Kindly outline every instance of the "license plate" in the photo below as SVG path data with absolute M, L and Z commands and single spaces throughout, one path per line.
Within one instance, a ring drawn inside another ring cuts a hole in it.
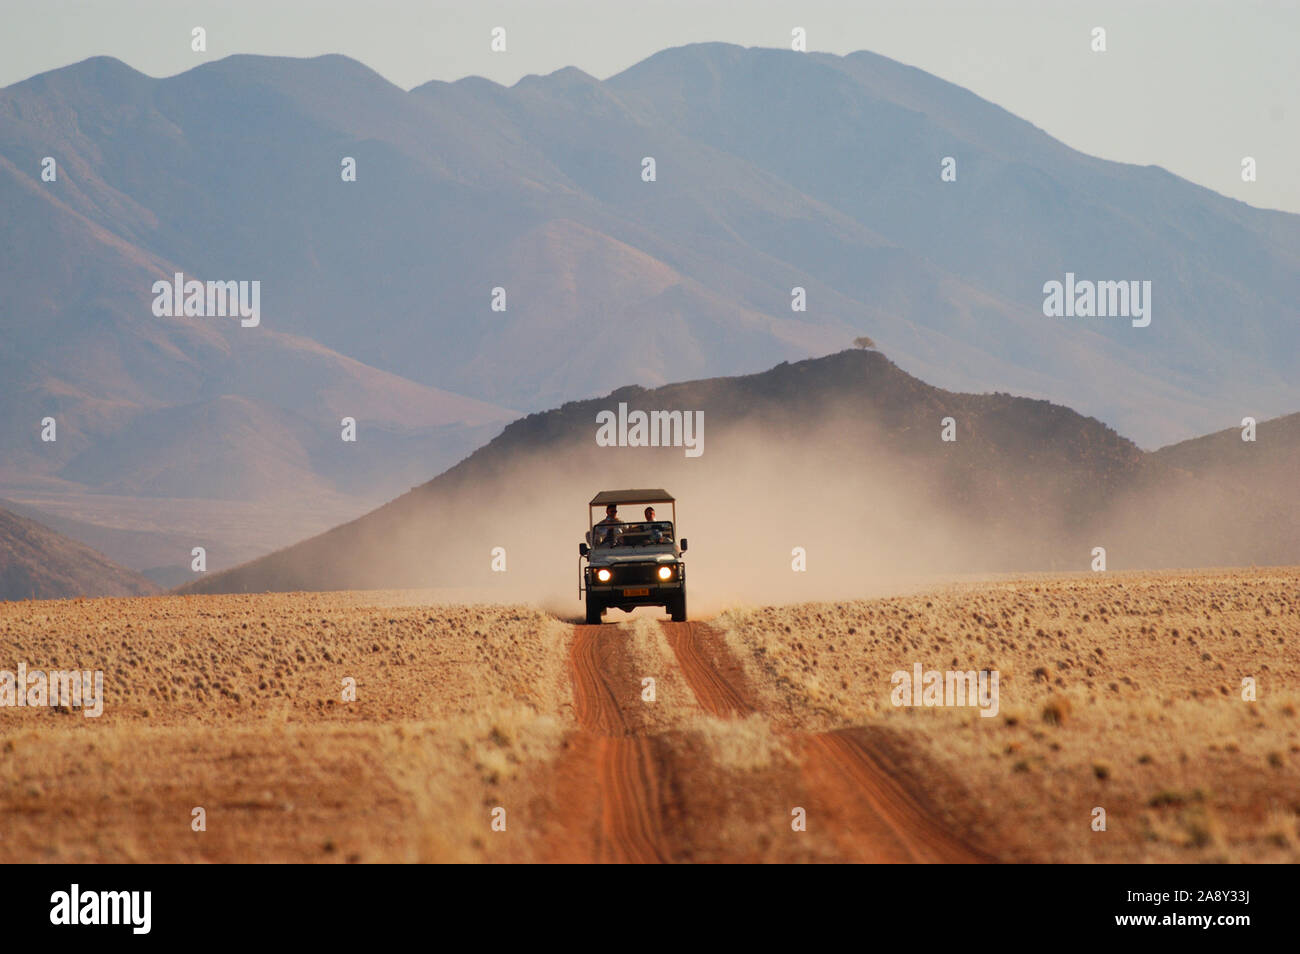
M 645 588 L 626 588 L 622 591 L 624 597 L 642 597 L 649 596 L 649 587 Z

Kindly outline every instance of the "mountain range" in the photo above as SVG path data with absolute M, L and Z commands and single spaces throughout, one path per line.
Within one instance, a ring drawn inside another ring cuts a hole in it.
M 30 506 L 76 497 L 77 518 L 119 527 L 125 500 L 247 504 L 247 518 L 317 499 L 331 513 L 361 513 L 463 458 L 517 416 L 623 387 L 738 375 L 833 352 L 869 334 L 901 369 L 946 391 L 1008 392 L 1067 405 L 1150 448 L 1300 408 L 1300 216 L 1253 208 L 1160 170 L 1089 158 L 965 89 L 872 53 L 835 56 L 702 43 L 666 50 L 604 81 L 571 67 L 504 87 L 478 77 L 403 90 L 349 58 L 233 56 L 160 80 L 101 56 L 0 89 L 0 494 Z M 155 316 L 152 285 L 179 272 L 204 281 L 260 281 L 263 319 L 254 329 L 225 318 Z M 1140 329 L 1124 318 L 1050 318 L 1043 314 L 1044 284 L 1072 274 L 1091 281 L 1151 281 L 1152 323 Z M 321 528 L 305 518 L 275 537 L 276 546 Z M 212 538 L 224 532 L 214 511 L 193 521 Z M 343 417 L 357 420 L 358 441 L 340 440 Z M 57 441 L 40 440 L 44 418 L 56 418 Z M 131 565 L 144 570 L 164 558 L 162 547 Z M 46 156 L 58 163 L 54 182 L 41 178 Z M 807 310 L 792 311 L 793 289 L 802 288 Z M 945 157 L 954 160 L 955 182 L 940 178 Z M 356 182 L 342 178 L 344 158 L 355 160 Z

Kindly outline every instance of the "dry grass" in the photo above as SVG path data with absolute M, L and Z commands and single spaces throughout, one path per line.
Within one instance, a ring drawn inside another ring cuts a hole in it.
M 1053 861 L 1296 861 L 1300 790 L 1300 575 L 1294 568 L 1211 572 L 1105 574 L 1021 579 L 950 587 L 903 598 L 729 612 L 718 621 L 770 697 L 765 706 L 788 729 L 821 730 L 850 725 L 883 725 L 906 733 L 918 752 L 963 782 L 1009 857 Z M 920 662 L 925 669 L 999 670 L 1000 712 L 986 719 L 970 708 L 897 708 L 890 702 L 891 674 Z M 1256 678 L 1258 702 L 1242 701 L 1242 677 Z M 1093 808 L 1106 809 L 1107 831 L 1091 831 Z
M 401 594 L 293 594 L 0 604 L 1 667 L 104 669 L 106 702 L 99 719 L 41 709 L 0 709 L 1 859 L 90 861 L 303 860 L 403 861 L 529 858 L 528 837 L 504 838 L 489 829 L 491 807 L 527 805 L 531 795 L 525 769 L 552 762 L 572 699 L 563 657 L 570 628 L 537 611 L 520 607 L 415 607 Z M 207 811 L 207 831 L 191 831 L 191 810 L 200 805 Z M 356 702 L 343 702 L 343 678 L 356 679 Z M 507 811 L 507 832 L 527 830 Z
M 669 807 L 698 859 L 825 859 L 837 856 L 833 844 L 787 839 L 789 806 L 806 797 L 791 733 L 875 725 L 903 743 L 895 769 L 923 786 L 958 826 L 1008 859 L 1055 861 L 1300 861 L 1300 573 L 1272 570 L 1033 577 L 956 585 L 889 599 L 729 611 L 715 622 L 746 671 L 746 694 L 760 713 L 721 720 L 702 711 L 658 622 L 638 616 L 602 630 L 602 667 L 636 731 L 650 734 L 674 781 Z M 569 670 L 570 625 L 526 606 L 430 606 L 419 593 L 395 592 L 158 598 L 0 604 L 0 669 L 102 668 L 107 696 L 102 719 L 44 709 L 0 709 L 0 861 L 526 861 L 553 857 L 589 809 L 564 803 L 582 784 Z M 893 671 L 996 668 L 1000 675 L 999 714 L 985 719 L 972 708 L 896 708 L 889 699 Z M 1242 701 L 1241 678 L 1257 679 L 1257 702 Z M 655 703 L 639 699 L 643 677 L 657 679 Z M 491 811 L 506 808 L 507 832 L 491 830 Z M 207 831 L 190 830 L 194 807 L 206 809 Z M 1107 831 L 1090 828 L 1096 806 L 1107 811 Z M 356 679 L 357 701 L 342 700 L 344 678 Z

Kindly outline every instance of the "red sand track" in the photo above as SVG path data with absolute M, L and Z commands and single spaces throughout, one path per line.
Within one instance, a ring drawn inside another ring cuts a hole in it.
M 576 718 L 582 728 L 601 735 L 625 736 L 631 734 L 619 699 L 628 697 L 627 687 L 621 685 L 617 695 L 611 681 L 611 663 L 618 661 L 611 658 L 611 651 L 622 638 L 621 633 L 612 627 L 592 626 L 576 626 L 574 632 L 570 655 Z
M 866 862 L 928 862 L 961 863 L 991 862 L 995 859 L 973 848 L 945 828 L 922 793 L 905 788 L 890 771 L 890 762 L 876 736 L 863 727 L 807 736 L 803 768 L 809 791 L 814 793 L 809 811 L 823 817 L 847 860 Z
M 645 721 L 639 678 L 628 670 L 624 631 L 615 627 L 578 625 L 574 630 L 570 656 L 575 711 L 580 730 L 569 739 L 561 761 L 557 810 L 566 833 L 555 860 L 617 862 L 668 862 L 702 858 L 714 860 L 785 860 L 780 845 L 762 855 L 736 843 L 705 845 L 699 841 L 724 827 L 721 819 L 699 818 L 698 812 L 724 812 L 728 793 L 716 791 L 724 780 L 674 733 L 653 734 Z M 992 860 L 947 831 L 924 796 L 905 787 L 891 771 L 888 746 L 864 728 L 790 738 L 801 759 L 800 766 L 764 783 L 766 801 L 807 807 L 810 834 L 816 827 L 833 860 L 883 862 L 971 862 Z M 661 623 L 685 680 L 703 711 L 719 718 L 746 717 L 758 711 L 747 695 L 743 673 L 718 633 L 704 623 Z M 772 821 L 757 820 L 756 827 L 772 834 L 788 828 L 788 817 L 772 814 Z M 789 860 L 807 860 L 807 854 L 792 846 Z
M 720 637 L 704 624 L 693 622 L 676 623 L 664 622 L 662 626 L 679 663 L 684 677 L 702 708 L 710 714 L 722 718 L 747 716 L 755 711 L 731 680 L 743 684 L 743 673 L 727 652 Z
M 633 733 L 641 686 L 618 667 L 623 634 L 613 626 L 576 626 L 570 654 L 576 717 L 587 739 L 581 740 L 579 760 L 594 760 L 594 776 L 598 782 L 596 797 L 599 801 L 597 837 L 592 859 L 604 862 L 666 862 L 674 855 L 664 836 L 662 820 L 661 779 L 670 769 L 657 761 L 652 737 Z M 580 813 L 594 810 L 596 805 L 573 805 Z

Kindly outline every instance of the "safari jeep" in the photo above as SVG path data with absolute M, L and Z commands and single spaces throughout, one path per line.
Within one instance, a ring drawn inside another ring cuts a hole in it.
M 676 537 L 675 499 L 662 489 L 601 491 L 589 502 L 589 529 L 585 542 L 579 544 L 579 598 L 585 597 L 587 624 L 600 624 L 605 609 L 616 607 L 628 613 L 638 606 L 663 606 L 674 621 L 686 621 L 685 565 L 680 556 L 687 550 L 687 541 Z M 662 521 L 654 510 L 657 505 L 670 507 L 670 519 Z

